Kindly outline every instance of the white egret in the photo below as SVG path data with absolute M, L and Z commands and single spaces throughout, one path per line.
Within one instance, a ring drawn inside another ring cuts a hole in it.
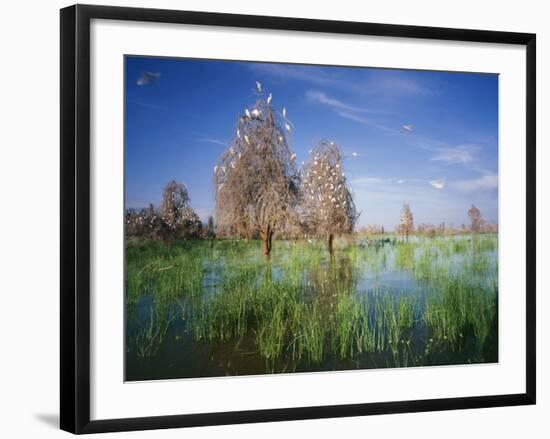
M 409 124 L 407 125 L 402 125 L 401 132 L 404 133 L 412 133 L 413 131 L 414 125 Z
M 289 124 L 287 123 L 285 123 L 285 128 L 288 129 L 286 130 L 290 132 L 291 130 L 291 128 Z
M 272 94 L 270 93 L 267 99 L 267 104 L 269 105 L 271 102 L 272 98 Z
M 248 118 L 251 118 L 251 115 L 249 110 L 247 109 L 245 109 L 245 113 Z
M 254 109 L 251 113 L 253 117 L 257 118 L 259 117 L 261 113 L 259 109 Z
M 284 115 L 282 116 L 286 118 L 286 107 L 283 107 L 282 113 Z

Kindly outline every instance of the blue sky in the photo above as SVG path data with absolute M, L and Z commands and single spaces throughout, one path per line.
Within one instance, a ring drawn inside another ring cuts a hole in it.
M 126 57 L 125 168 L 126 206 L 137 208 L 160 203 L 162 188 L 171 178 L 185 183 L 191 196 L 191 205 L 204 220 L 213 212 L 212 173 L 216 161 L 235 134 L 237 115 L 255 102 L 255 82 L 259 81 L 267 92 L 273 95 L 272 105 L 277 109 L 287 108 L 287 117 L 295 125 L 289 141 L 299 164 L 308 157 L 308 151 L 321 139 L 326 138 L 338 144 L 345 154 L 344 166 L 360 216 L 358 225 L 375 224 L 391 229 L 399 222 L 400 211 L 404 202 L 410 203 L 417 224 L 426 223 L 468 224 L 467 209 L 475 202 L 488 222 L 498 222 L 498 76 L 491 74 L 460 73 L 241 62 L 140 57 Z M 413 125 L 412 132 L 403 132 L 402 125 Z

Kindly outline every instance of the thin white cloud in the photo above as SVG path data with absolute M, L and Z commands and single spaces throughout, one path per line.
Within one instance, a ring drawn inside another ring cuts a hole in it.
M 366 117 L 364 113 L 375 113 L 375 111 L 360 107 L 355 106 L 330 96 L 321 91 L 315 90 L 308 90 L 305 96 L 309 102 L 316 103 L 327 106 L 336 112 L 340 117 L 387 132 L 393 133 L 397 133 L 398 131 L 376 121 L 369 117 Z
M 407 183 L 407 187 L 411 187 L 415 186 L 419 188 L 427 183 L 431 186 L 436 189 L 442 189 L 445 187 L 446 183 L 444 178 L 436 179 L 428 181 L 422 179 L 416 178 L 405 179 L 401 178 L 394 178 L 372 177 L 366 177 L 358 177 L 351 180 L 351 183 L 357 186 L 366 186 L 379 185 L 383 184 L 387 189 L 388 187 L 395 184 L 400 185 Z
M 420 82 L 404 76 L 402 72 L 386 71 L 375 72 L 375 71 L 368 80 L 360 84 L 360 86 L 365 93 L 373 93 L 391 95 L 400 95 L 423 96 L 432 94 L 431 90 L 420 83 Z
M 398 133 L 398 131 L 385 125 L 375 121 L 370 118 L 352 112 L 346 111 L 336 110 L 337 114 L 342 117 L 356 122 L 365 125 L 378 129 L 385 132 L 394 134 Z
M 417 186 L 426 184 L 426 180 L 421 179 L 417 178 L 412 178 L 404 179 L 406 178 L 384 177 L 373 177 L 365 176 L 363 177 L 358 177 L 351 180 L 351 183 L 359 186 L 364 185 L 385 184 L 386 187 L 388 187 L 395 184 L 400 185 L 407 183 L 411 186 L 412 185 Z M 403 190 L 397 188 L 395 190 Z M 436 182 L 439 180 L 435 180 Z
M 306 99 L 310 102 L 321 104 L 333 109 L 340 117 L 390 133 L 397 133 L 397 131 L 366 116 L 365 113 L 377 113 L 379 112 L 365 108 L 352 105 L 330 96 L 321 91 L 315 90 L 310 90 L 306 92 Z
M 280 79 L 286 80 L 290 79 L 301 80 L 319 85 L 338 85 L 339 81 L 334 77 L 330 75 L 323 70 L 319 69 L 312 69 L 312 67 L 280 64 L 262 63 L 253 63 L 248 66 L 251 70 L 261 75 L 268 75 Z
M 492 190 L 498 188 L 498 175 L 485 175 L 475 179 L 455 181 L 452 186 L 457 189 L 464 192 L 471 192 L 483 190 Z
M 397 202 L 401 203 L 405 200 L 412 202 L 421 201 L 425 201 L 430 195 L 431 190 L 425 186 L 416 184 L 409 185 L 383 184 L 372 183 L 374 184 L 355 184 L 355 197 L 357 206 L 364 206 L 373 207 L 372 200 L 379 200 L 382 202 Z
M 370 112 L 369 110 L 351 105 L 329 96 L 324 93 L 324 92 L 316 90 L 308 90 L 306 93 L 306 99 L 311 102 L 318 103 L 329 106 L 334 109 L 343 111 L 348 112 Z
M 429 181 L 429 184 L 433 187 L 437 189 L 443 189 L 445 186 L 445 180 L 443 179 L 435 179 L 437 180 L 433 180 Z
M 308 66 L 262 63 L 253 63 L 248 67 L 255 72 L 262 75 L 268 75 L 283 80 L 293 79 L 308 82 L 315 85 L 330 86 L 356 94 L 395 96 L 422 96 L 432 94 L 432 90 L 417 80 L 411 78 L 401 71 L 372 69 L 364 70 L 365 76 L 364 80 L 349 81 L 349 77 L 344 77 L 328 70 L 314 66 Z
M 364 185 L 375 184 L 386 183 L 391 181 L 391 179 L 389 179 L 378 177 L 359 177 L 352 180 L 352 183 L 356 185 Z
M 430 161 L 435 162 L 442 162 L 448 164 L 467 164 L 472 162 L 474 153 L 477 148 L 472 145 L 460 145 L 462 146 L 450 147 L 439 147 L 433 148 L 435 155 L 430 158 Z
M 224 146 L 228 145 L 227 144 L 227 143 L 217 139 L 211 138 L 201 138 L 197 139 L 199 142 L 208 143 Z

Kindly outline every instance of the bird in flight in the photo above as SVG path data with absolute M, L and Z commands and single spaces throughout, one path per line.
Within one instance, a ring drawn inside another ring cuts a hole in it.
M 414 125 L 410 125 L 411 124 L 407 125 L 402 125 L 401 129 L 401 133 L 412 133 L 413 131 Z
M 443 189 L 445 185 L 445 180 L 443 179 L 439 179 L 430 181 L 429 180 L 429 184 L 433 187 L 437 189 Z
M 154 82 L 160 77 L 160 73 L 158 72 L 143 72 L 139 78 L 137 80 L 137 85 L 141 86 L 148 85 Z

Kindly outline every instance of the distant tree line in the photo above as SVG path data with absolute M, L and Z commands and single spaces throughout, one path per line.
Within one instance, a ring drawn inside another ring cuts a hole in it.
M 474 204 L 467 212 L 470 222 L 469 226 L 462 224 L 459 228 L 455 228 L 452 224 L 448 225 L 444 222 L 436 225 L 425 223 L 419 224 L 415 229 L 414 224 L 414 217 L 409 204 L 405 203 L 402 210 L 399 224 L 395 229 L 395 233 L 402 235 L 407 239 L 409 235 L 414 234 L 424 236 L 448 235 L 448 236 L 460 234 L 473 233 L 494 233 L 498 232 L 498 224 L 492 224 L 485 222 L 479 209 Z M 375 226 L 371 226 L 371 230 L 376 233 L 377 230 Z
M 139 236 L 154 240 L 160 240 L 168 243 L 178 239 L 213 237 L 214 233 L 214 225 L 212 216 L 208 220 L 207 226 L 203 225 L 197 214 L 190 206 L 190 199 L 187 189 L 184 184 L 172 180 L 164 187 L 161 205 L 157 210 L 152 203 L 147 208 L 139 209 L 126 209 L 126 235 L 131 236 Z

